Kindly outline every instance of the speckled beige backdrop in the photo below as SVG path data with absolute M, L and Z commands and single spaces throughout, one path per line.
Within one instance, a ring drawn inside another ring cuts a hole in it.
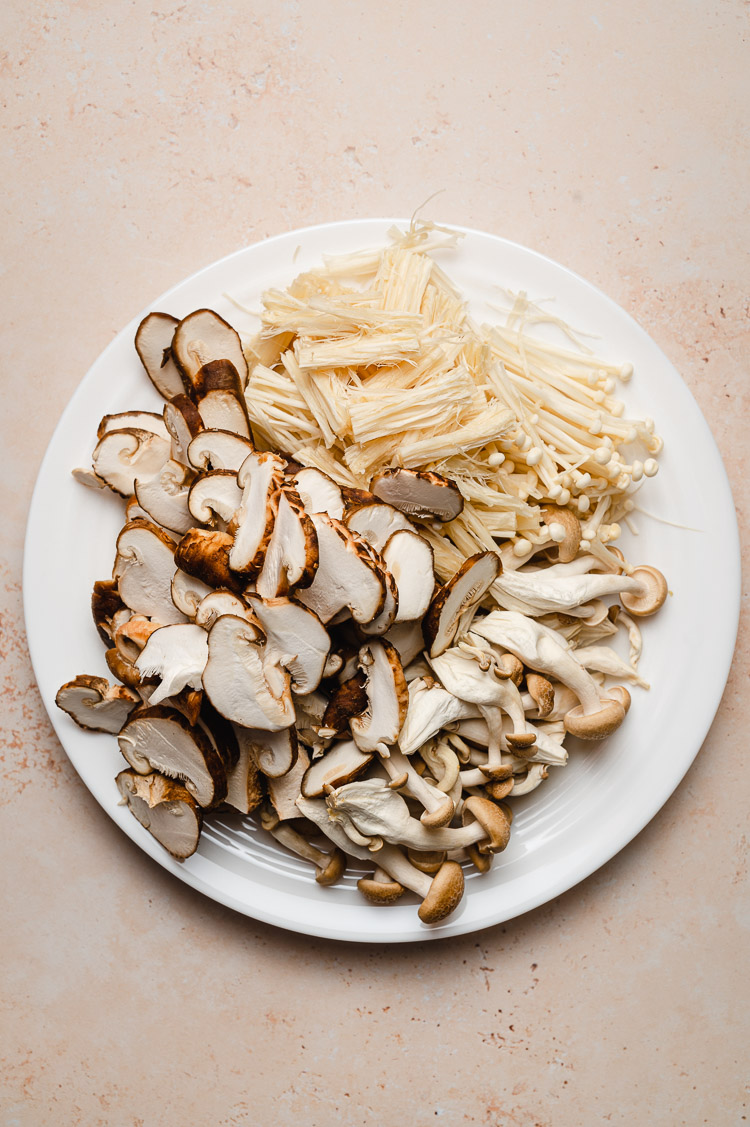
M 505 926 L 449 942 L 380 950 L 301 938 L 254 923 L 192 893 L 141 854 L 96 805 L 69 765 L 41 706 L 29 664 L 21 611 L 20 571 L 27 506 L 42 454 L 63 407 L 92 360 L 139 308 L 189 272 L 251 241 L 314 222 L 411 211 L 436 191 L 431 216 L 507 236 L 550 255 L 597 283 L 640 321 L 682 372 L 713 429 L 732 479 L 741 527 L 747 529 L 749 103 L 748 3 L 613 2 L 343 2 L 6 0 L 0 15 L 2 66 L 2 448 L 6 484 L 2 496 L 0 652 L 3 666 L 0 904 L 0 1127 L 172 1127 L 476 1124 L 557 1127 L 597 1124 L 734 1125 L 746 1122 L 748 634 L 743 627 L 725 698 L 708 739 L 682 786 L 645 831 L 615 860 L 561 899 Z

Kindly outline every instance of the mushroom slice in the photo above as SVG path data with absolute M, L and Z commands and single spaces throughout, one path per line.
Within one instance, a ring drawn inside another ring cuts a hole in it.
M 339 735 L 348 729 L 352 718 L 361 714 L 367 708 L 368 698 L 365 688 L 365 674 L 359 669 L 353 676 L 343 681 L 331 696 L 322 718 L 322 728 Z
M 236 593 L 242 590 L 243 583 L 231 570 L 229 562 L 233 538 L 225 532 L 193 528 L 185 534 L 174 549 L 174 562 L 181 569 L 212 588 L 226 588 Z
M 149 377 L 159 393 L 166 399 L 170 399 L 184 391 L 183 381 L 171 355 L 171 346 L 174 332 L 180 321 L 169 314 L 153 311 L 142 320 L 135 334 L 135 348 Z
M 358 716 L 352 717 L 350 724 L 352 735 L 361 750 L 367 752 L 381 751 L 388 755 L 388 747 L 396 743 L 406 717 L 409 698 L 408 691 L 397 650 L 389 643 L 379 638 L 362 647 L 359 652 L 359 663 L 366 676 L 365 689 L 368 700 L 367 708 Z
M 378 551 L 382 550 L 390 538 L 396 531 L 405 530 L 416 532 L 414 525 L 401 513 L 392 506 L 381 502 L 362 505 L 356 508 L 345 517 L 346 526 L 358 534 Z
M 162 414 L 143 411 L 128 411 L 105 415 L 100 422 L 97 431 L 97 439 L 101 439 L 106 434 L 114 430 L 133 429 L 144 430 L 156 434 L 165 441 L 169 442 L 170 436 L 164 422 Z
M 225 470 L 236 473 L 249 454 L 254 450 L 253 443 L 237 434 L 221 430 L 204 430 L 197 434 L 190 443 L 187 450 L 187 455 L 191 465 L 198 471 Z
M 435 519 L 445 522 L 455 519 L 463 510 L 464 498 L 455 482 L 432 471 L 421 471 L 398 468 L 389 468 L 377 473 L 370 482 L 370 488 L 375 496 L 411 517 Z
M 101 580 L 94 583 L 91 599 L 91 607 L 93 619 L 100 637 L 108 646 L 114 638 L 116 626 L 113 620 L 118 613 L 126 609 L 121 597 L 116 580 Z
M 620 592 L 620 601 L 627 611 L 635 617 L 645 617 L 655 613 L 659 610 L 666 600 L 668 593 L 668 586 L 664 575 L 657 569 L 650 565 L 639 565 L 630 574 L 630 578 L 637 581 L 641 587 L 637 590 L 626 591 Z
M 363 634 L 370 635 L 380 635 L 385 634 L 395 622 L 399 606 L 399 596 L 395 579 L 387 567 L 381 555 L 368 545 L 371 554 L 380 572 L 385 588 L 385 594 L 383 607 L 379 615 L 371 623 L 362 624 L 361 629 Z
M 214 311 L 209 309 L 198 309 L 182 319 L 176 327 L 171 345 L 172 355 L 188 386 L 196 386 L 198 374 L 204 365 L 215 360 L 228 360 L 235 366 L 243 389 L 247 381 L 248 372 L 240 338 L 235 329 Z
M 272 776 L 267 776 L 267 788 L 270 801 L 280 820 L 285 821 L 300 818 L 300 812 L 296 805 L 296 801 L 300 795 L 302 779 L 310 764 L 309 756 L 304 747 L 299 746 L 297 757 L 290 769 L 282 775 Z
M 402 666 L 405 670 L 422 652 L 424 648 L 424 641 L 421 621 L 416 620 L 407 622 L 396 622 L 383 637 L 394 646 L 399 654 Z
M 163 626 L 150 635 L 135 664 L 142 677 L 158 677 L 162 681 L 150 698 L 150 704 L 156 705 L 187 687 L 197 690 L 202 688 L 202 675 L 208 656 L 208 635 L 203 628 L 192 623 Z
M 150 431 L 138 427 L 106 432 L 96 445 L 92 457 L 93 470 L 115 492 L 127 498 L 133 495 L 136 477 L 150 477 L 159 472 L 170 457 L 170 445 L 165 439 Z
M 198 410 L 205 427 L 211 429 L 219 429 L 235 433 L 250 440 L 250 426 L 241 383 L 236 367 L 231 361 L 224 359 L 216 359 L 204 364 L 195 376 L 194 384 Z
M 65 684 L 58 690 L 55 700 L 57 706 L 68 714 L 82 729 L 117 734 L 122 728 L 131 712 L 139 705 L 140 699 L 137 693 L 122 685 L 111 686 L 106 678 L 80 674 L 72 681 Z
M 229 523 L 242 503 L 242 491 L 237 482 L 236 472 L 228 470 L 216 470 L 200 475 L 191 485 L 188 496 L 188 508 L 194 520 L 203 525 L 214 525 L 219 519 L 225 525 Z
M 253 614 L 266 636 L 266 653 L 269 659 L 276 662 L 290 673 L 292 678 L 291 690 L 300 696 L 305 695 L 317 688 L 322 678 L 331 643 L 330 636 L 314 612 L 291 599 L 280 597 L 267 600 L 256 594 L 248 593 L 246 600 Z
M 382 550 L 382 557 L 389 571 L 394 577 L 398 593 L 398 607 L 394 623 L 420 620 L 426 613 L 434 594 L 435 584 L 433 550 L 431 546 L 423 537 L 409 530 L 399 530 L 391 536 Z
M 242 728 L 235 724 L 235 731 L 240 748 L 240 754 L 250 753 L 258 769 L 269 779 L 279 778 L 288 774 L 294 768 L 299 752 L 299 745 L 295 728 L 290 727 L 274 732 L 258 729 Z
M 156 474 L 145 477 L 136 477 L 134 485 L 137 502 L 153 521 L 169 531 L 184 534 L 195 524 L 188 507 L 188 496 L 193 472 L 179 462 L 170 459 Z
M 171 439 L 172 458 L 185 465 L 190 465 L 188 451 L 192 441 L 204 430 L 204 424 L 195 404 L 189 396 L 183 393 L 168 402 L 164 407 L 163 416 L 165 426 Z
M 291 726 L 295 720 L 295 712 L 290 689 L 290 676 L 275 660 L 270 660 L 257 640 L 257 631 L 246 619 L 233 615 L 223 615 L 215 621 L 208 635 L 209 656 L 203 675 L 203 686 L 212 704 L 222 716 L 241 726 L 276 731 Z
M 385 599 L 385 583 L 382 573 L 362 541 L 342 523 L 324 514 L 312 514 L 310 518 L 317 534 L 319 562 L 312 584 L 297 593 L 298 600 L 315 612 L 323 623 L 327 623 L 341 611 L 348 610 L 357 623 L 371 622 L 382 611 Z
M 344 507 L 341 489 L 330 477 L 315 467 L 309 467 L 301 470 L 294 475 L 294 484 L 307 513 L 325 513 L 338 520 L 343 519 Z
M 123 601 L 132 611 L 153 619 L 161 625 L 171 625 L 185 621 L 185 616 L 174 605 L 171 595 L 171 584 L 175 569 L 175 545 L 168 535 L 153 524 L 139 519 L 126 524 L 117 538 L 117 552 L 113 572 Z
M 327 786 L 339 786 L 351 781 L 362 773 L 372 760 L 373 752 L 362 752 L 354 740 L 347 740 L 333 745 L 324 755 L 313 762 L 304 775 L 301 786 L 301 794 L 306 797 L 313 798 L 322 796 Z
M 238 726 L 233 727 L 239 751 L 237 762 L 227 772 L 228 787 L 225 802 L 241 813 L 248 814 L 255 810 L 261 804 L 264 794 L 263 785 L 251 737 L 253 733 Z
M 287 595 L 292 589 L 310 587 L 318 567 L 318 548 L 316 531 L 311 519 L 306 513 L 298 494 L 289 487 L 283 486 L 278 495 L 275 520 L 256 585 L 258 593 L 266 599 Z
M 242 502 L 236 514 L 236 529 L 233 546 L 230 555 L 230 565 L 234 571 L 247 575 L 256 575 L 263 564 L 265 553 L 273 531 L 278 497 L 283 481 L 286 462 L 275 454 L 264 452 L 253 452 L 246 457 L 237 474 L 238 485 L 243 491 Z
M 130 769 L 125 769 L 116 776 L 116 784 L 121 795 L 133 815 L 172 856 L 181 861 L 192 855 L 197 849 L 202 826 L 202 811 L 185 786 L 156 772 L 144 776 Z
M 478 604 L 501 571 L 501 560 L 495 552 L 487 551 L 468 558 L 448 583 L 441 587 L 435 595 L 423 622 L 424 637 L 431 657 L 437 656 L 450 646 L 458 629 L 461 616 Z
M 194 576 L 178 568 L 175 572 L 171 582 L 171 592 L 172 600 L 176 608 L 188 618 L 195 619 L 199 607 L 204 598 L 211 593 L 212 588 Z
M 200 727 L 190 725 L 186 717 L 174 708 L 158 705 L 141 708 L 131 715 L 117 738 L 120 749 L 132 769 L 143 776 L 156 770 L 172 779 L 180 779 L 197 803 L 204 808 L 214 805 L 222 800 L 226 794 L 227 782 L 225 765 L 214 744 Z
M 209 589 L 207 593 L 196 610 L 195 619 L 196 624 L 208 631 L 216 620 L 223 615 L 230 614 L 244 618 L 251 624 L 255 625 L 252 613 L 245 600 L 239 596 L 227 590 L 218 589 L 214 590 Z M 258 628 L 256 633 L 259 640 L 261 637 L 261 632 Z

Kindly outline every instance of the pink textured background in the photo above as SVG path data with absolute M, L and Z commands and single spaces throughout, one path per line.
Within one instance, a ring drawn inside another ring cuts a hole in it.
M 437 190 L 429 216 L 502 235 L 542 251 L 592 280 L 635 316 L 681 371 L 713 429 L 733 485 L 741 529 L 747 543 L 749 180 L 748 4 L 572 0 L 569 4 L 397 3 L 206 0 L 197 3 L 7 0 L 0 15 L 2 74 L 2 447 L 6 479 L 0 547 L 0 652 L 4 690 L 0 737 L 0 968 L 0 1127 L 159 1125 L 475 1124 L 550 1127 L 611 1123 L 736 1125 L 746 1121 L 747 958 L 746 752 L 748 724 L 748 633 L 743 621 L 730 681 L 711 733 L 683 784 L 646 830 L 617 859 L 557 901 L 505 926 L 449 942 L 380 950 L 301 938 L 254 923 L 199 897 L 151 863 L 108 821 L 69 765 L 41 705 L 28 660 L 21 609 L 20 575 L 26 514 L 39 462 L 63 407 L 94 357 L 147 301 L 202 265 L 265 236 L 320 221 L 411 212 Z

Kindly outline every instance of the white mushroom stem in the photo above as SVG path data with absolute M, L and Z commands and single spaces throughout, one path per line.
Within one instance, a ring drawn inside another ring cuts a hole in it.
M 453 801 L 437 788 L 432 786 L 421 777 L 411 762 L 395 745 L 388 756 L 381 755 L 381 763 L 391 779 L 391 785 L 398 784 L 398 790 L 405 785 L 411 795 L 424 806 L 425 812 L 422 816 L 423 823 L 430 826 L 440 826 L 448 824 L 453 818 L 455 810 Z
M 374 850 L 380 852 L 383 842 L 423 851 L 446 850 L 477 844 L 486 840 L 488 835 L 480 823 L 476 821 L 458 828 L 446 826 L 429 828 L 411 816 L 407 803 L 397 792 L 390 790 L 382 779 L 370 779 L 350 783 L 329 793 L 326 800 L 331 818 L 340 823 L 348 837 L 360 845 L 370 841 Z
M 543 764 L 535 763 L 529 767 L 526 777 L 515 782 L 511 794 L 514 798 L 528 794 L 541 784 L 542 781 L 548 777 L 548 770 Z
M 437 788 L 444 793 L 448 794 L 453 790 L 460 771 L 460 762 L 454 750 L 446 740 L 441 740 L 436 743 L 429 741 L 420 751 L 421 757 L 435 777 Z

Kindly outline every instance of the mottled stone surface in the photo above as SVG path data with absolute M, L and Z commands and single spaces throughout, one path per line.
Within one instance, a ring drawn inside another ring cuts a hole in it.
M 448 942 L 382 950 L 295 937 L 231 913 L 173 880 L 125 838 L 95 803 L 66 759 L 40 703 L 26 649 L 19 587 L 25 519 L 35 476 L 59 414 L 90 363 L 126 322 L 155 295 L 204 264 L 262 237 L 320 221 L 411 212 L 436 191 L 433 217 L 493 232 L 540 250 L 594 281 L 636 317 L 682 372 L 717 438 L 734 490 L 743 537 L 747 534 L 748 366 L 748 10 L 746 4 L 489 3 L 427 4 L 205 0 L 197 3 L 7 0 L 0 15 L 2 74 L 2 446 L 6 476 L 0 549 L 0 654 L 4 692 L 0 737 L 0 967 L 0 1124 L 4 1127 L 172 1126 L 464 1124 L 570 1127 L 597 1123 L 724 1126 L 746 1121 L 747 962 L 746 755 L 748 720 L 748 633 L 744 622 L 723 703 L 693 769 L 660 814 L 617 858 L 559 900 L 501 927 Z

